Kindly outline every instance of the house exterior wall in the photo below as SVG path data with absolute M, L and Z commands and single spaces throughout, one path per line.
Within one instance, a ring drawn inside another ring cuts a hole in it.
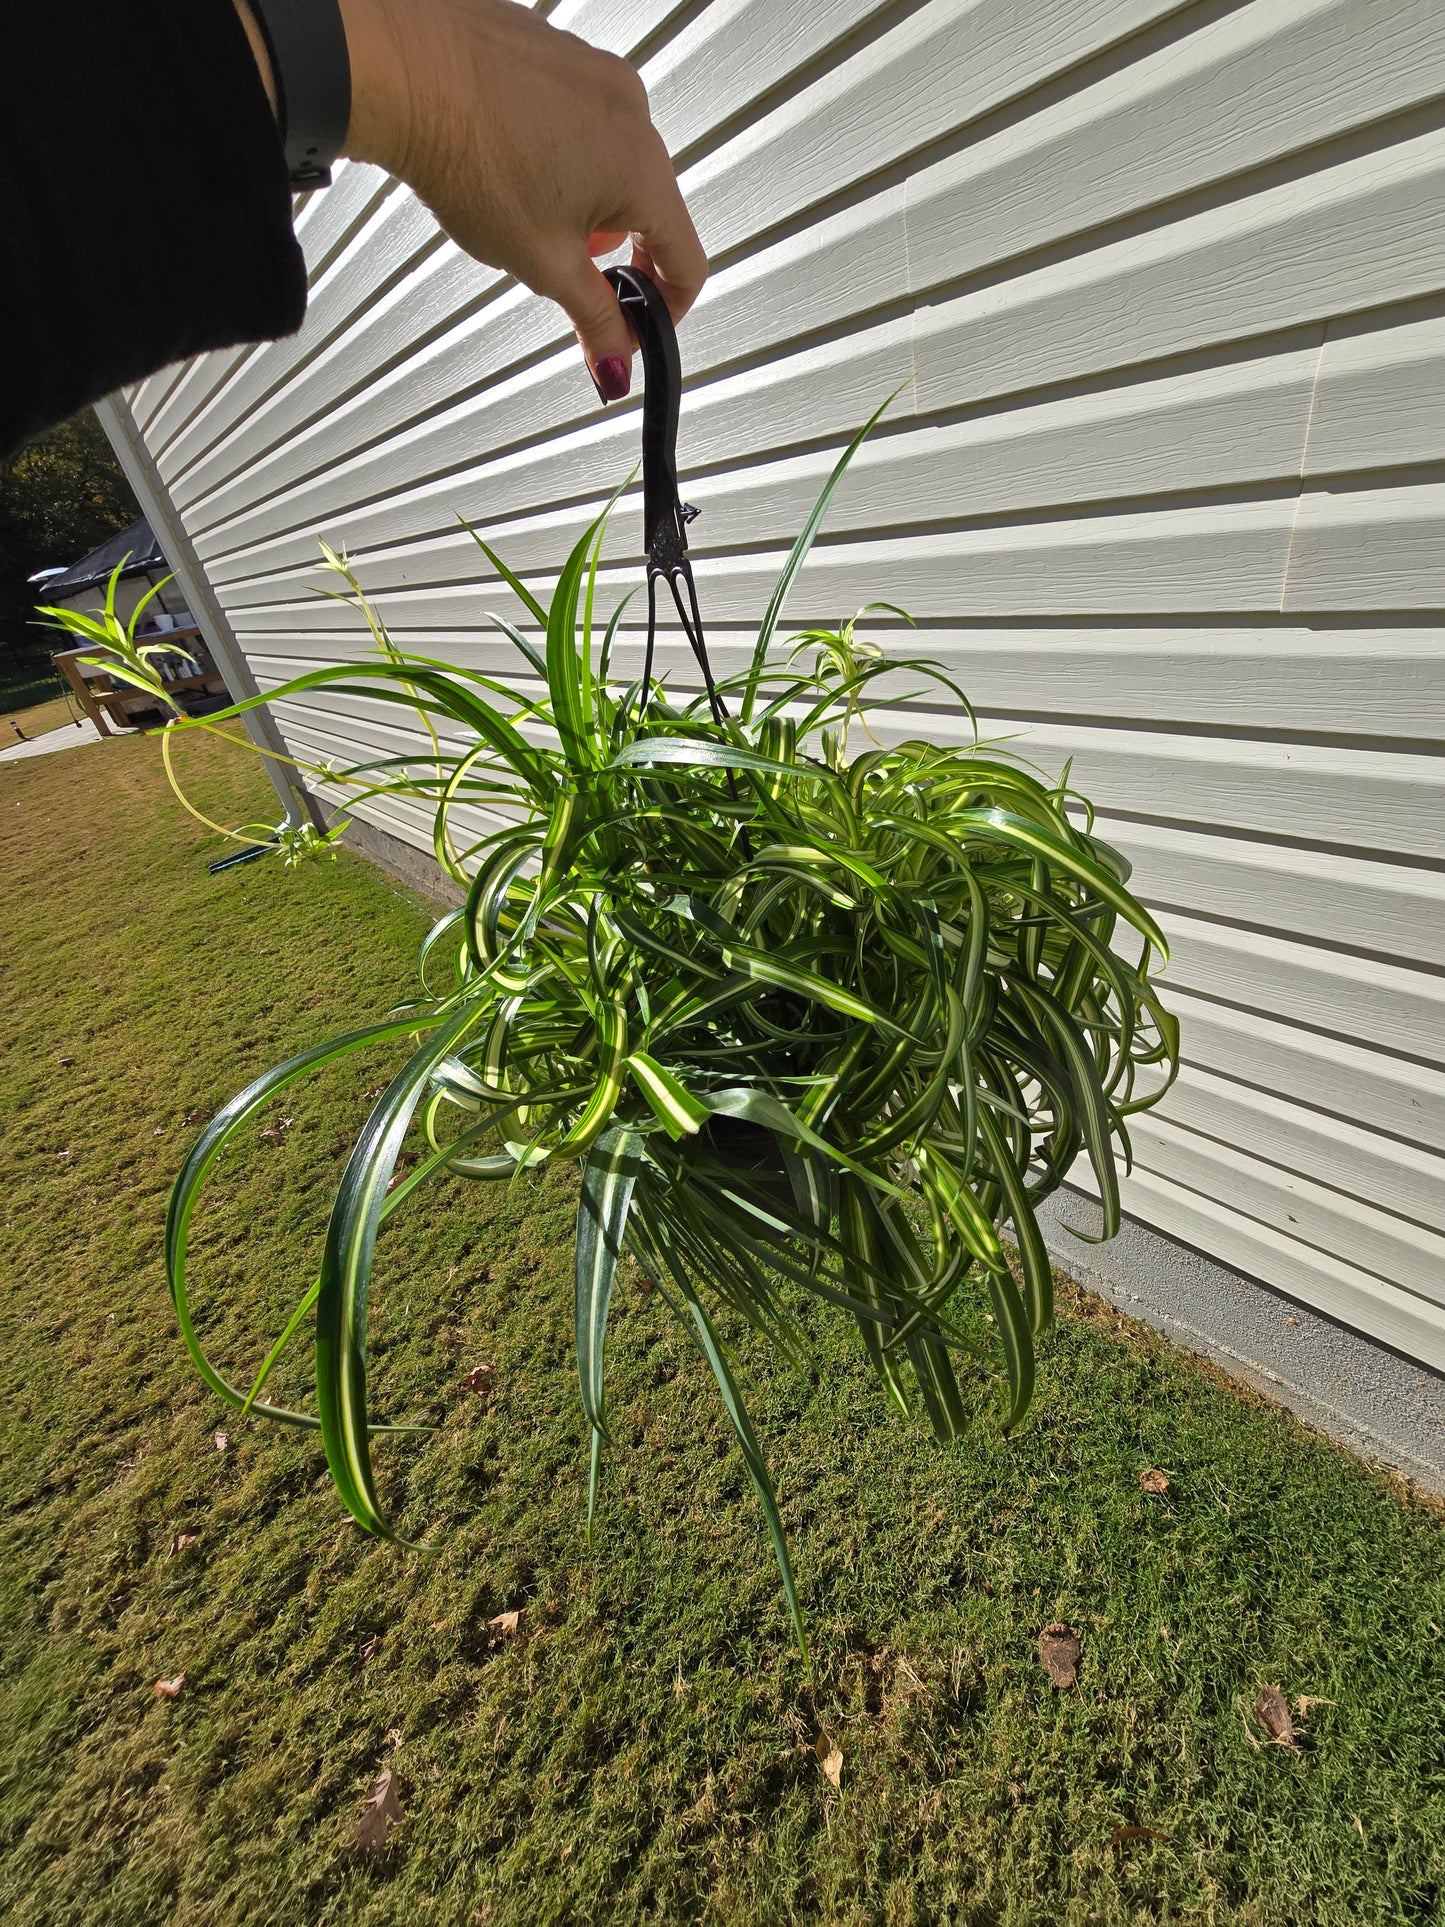
M 902 391 L 855 467 L 789 607 L 798 625 L 883 598 L 911 611 L 919 630 L 892 636 L 940 656 L 970 693 L 984 726 L 1053 771 L 1067 758 L 1170 938 L 1186 1068 L 1164 1108 L 1137 1121 L 1125 1202 L 1136 1218 L 1438 1370 L 1445 1367 L 1445 806 L 1445 112 L 1445 9 L 1438 0 L 937 0 L 872 7 L 866 0 L 723 0 L 679 10 L 652 0 L 563 0 L 550 17 L 640 64 L 715 270 L 681 337 L 688 386 L 680 445 L 703 608 L 722 664 L 738 660 L 790 538 L 843 442 L 889 392 Z M 455 250 L 405 189 L 351 165 L 297 215 L 313 283 L 307 324 L 294 340 L 209 356 L 141 384 L 122 404 L 259 685 L 366 651 L 360 624 L 317 594 L 316 537 L 343 544 L 403 645 L 512 673 L 482 611 L 518 612 L 457 521 L 464 516 L 539 586 L 638 454 L 637 406 L 600 410 L 559 312 Z M 417 744 L 391 713 L 312 698 L 277 710 L 282 734 L 303 755 L 396 754 Z M 617 512 L 608 587 L 636 580 L 637 496 Z M 423 849 L 430 833 L 418 812 L 370 805 L 374 824 Z M 943 707 L 914 723 L 956 739 L 963 719 Z

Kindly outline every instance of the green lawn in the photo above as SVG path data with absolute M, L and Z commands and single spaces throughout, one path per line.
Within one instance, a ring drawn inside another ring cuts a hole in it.
M 73 701 L 68 705 L 64 695 L 60 694 L 30 705 L 13 709 L 0 705 L 0 749 L 11 746 L 18 740 L 13 725 L 18 724 L 26 739 L 32 739 L 72 723 L 80 705 Z
M 43 654 L 21 661 L 0 657 L 0 716 L 23 712 L 28 708 L 42 705 L 63 695 L 60 674 Z
M 384 1495 L 426 1556 L 371 1544 L 345 1521 L 311 1440 L 228 1417 L 196 1380 L 175 1336 L 158 1255 L 165 1191 L 193 1130 L 183 1121 L 305 1041 L 378 1015 L 406 989 L 426 912 L 358 861 L 290 875 L 266 862 L 211 880 L 203 832 L 166 799 L 154 743 L 125 740 L 0 768 L 5 1010 L 0 1102 L 5 1234 L 0 1260 L 0 1917 L 15 1927 L 604 1922 L 1291 1923 L 1439 1922 L 1445 1903 L 1445 1550 L 1440 1513 L 1085 1296 L 1068 1290 L 1029 1425 L 1012 1443 L 997 1434 L 995 1388 L 980 1380 L 976 1432 L 946 1449 L 890 1415 L 839 1321 L 814 1384 L 738 1344 L 791 1533 L 815 1650 L 815 1679 L 801 1671 L 762 1523 L 705 1372 L 653 1294 L 626 1291 L 609 1341 L 615 1430 L 595 1552 L 584 1546 L 585 1459 L 571 1364 L 570 1178 L 436 1191 L 385 1236 L 372 1359 L 383 1413 L 437 1424 L 422 1442 L 382 1445 Z M 227 1159 L 195 1253 L 208 1334 L 239 1373 L 311 1278 L 328 1199 L 385 1059 L 288 1103 L 289 1127 Z M 275 809 L 253 766 L 222 748 L 186 747 L 198 794 L 233 821 Z M 390 1766 L 404 1817 L 381 1852 L 350 1847 L 362 1799 Z M 1078 1627 L 1084 1655 L 1074 1691 L 1049 1686 L 1035 1644 L 1052 1620 Z M 1264 1685 L 1306 1704 L 1298 1752 L 1268 1746 L 1251 1706 Z M 841 1791 L 824 1780 L 813 1749 L 821 1725 L 843 1750 Z M 1168 1474 L 1165 1497 L 1140 1491 L 1145 1468 Z M 155 1680 L 184 1673 L 179 1699 L 156 1698 Z M 304 1392 L 300 1353 L 277 1396 Z M 519 1638 L 488 1623 L 520 1608 Z

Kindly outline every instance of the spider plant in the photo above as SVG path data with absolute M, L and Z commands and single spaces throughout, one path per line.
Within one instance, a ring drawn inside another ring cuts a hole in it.
M 131 556 L 128 551 L 116 564 L 107 581 L 103 607 L 90 613 L 58 605 L 39 605 L 35 612 L 42 620 L 33 626 L 51 628 L 93 645 L 98 653 L 80 658 L 83 665 L 104 670 L 113 679 L 157 698 L 164 707 L 179 714 L 178 706 L 166 688 L 161 666 L 168 659 L 193 672 L 198 666 L 195 657 L 172 640 L 141 643 L 136 638 L 149 605 L 174 578 L 168 575 L 149 587 L 127 619 L 123 620 L 116 607 L 118 587 Z
M 151 601 L 175 578 L 168 575 L 148 589 L 126 621 L 116 609 L 117 589 L 131 556 L 124 555 L 108 577 L 103 609 L 89 613 L 58 605 L 39 605 L 35 613 L 44 620 L 36 625 L 52 628 L 91 644 L 96 653 L 80 656 L 81 665 L 102 670 L 111 678 L 151 697 L 160 711 L 178 723 L 185 715 L 161 667 L 170 659 L 184 670 L 198 671 L 198 658 L 172 641 L 138 642 L 141 620 Z M 310 822 L 248 825 L 229 831 L 194 807 L 175 776 L 169 729 L 162 736 L 162 756 L 171 788 L 185 808 L 212 832 L 255 848 L 275 849 L 289 869 L 312 859 L 336 860 L 336 845 L 348 825 L 343 821 L 323 832 Z M 197 718 L 189 723 L 233 742 L 243 741 Z M 268 750 L 269 760 L 297 764 Z
M 806 1371 L 811 1347 L 799 1307 L 814 1298 L 850 1320 L 887 1397 L 949 1440 L 970 1424 L 954 1361 L 994 1364 L 1007 1427 L 1023 1419 L 1034 1385 L 1035 1345 L 1052 1318 L 1051 1271 L 1036 1211 L 1082 1155 L 1093 1169 L 1107 1238 L 1120 1223 L 1116 1153 L 1128 1154 L 1126 1117 L 1159 1097 L 1174 1070 L 1178 1034 L 1148 975 L 1165 939 L 1128 887 L 1128 863 L 1094 834 L 1087 805 L 998 745 L 942 746 L 885 728 L 930 687 L 973 725 L 966 698 L 933 662 L 889 658 L 849 623 L 773 648 L 782 608 L 857 440 L 837 466 L 783 569 L 746 668 L 719 685 L 732 717 L 715 723 L 703 698 L 627 682 L 613 664 L 624 603 L 601 625 L 595 608 L 605 511 L 570 552 L 547 607 L 477 538 L 541 635 L 491 614 L 521 657 L 512 681 L 401 651 L 340 555 L 328 558 L 377 638 L 381 660 L 312 670 L 272 693 L 271 701 L 319 689 L 418 706 L 432 735 L 428 754 L 317 772 L 367 795 L 422 797 L 433 816 L 435 857 L 467 893 L 422 944 L 419 994 L 401 1009 L 270 1069 L 216 1114 L 187 1157 L 170 1201 L 165 1254 L 181 1330 L 199 1369 L 220 1398 L 284 1423 L 318 1427 L 341 1500 L 369 1533 L 395 1537 L 376 1486 L 370 1418 L 365 1336 L 373 1255 L 383 1225 L 423 1184 L 453 1176 L 500 1183 L 557 1160 L 581 1167 L 575 1235 L 575 1332 L 581 1403 L 590 1442 L 589 1533 L 608 1428 L 603 1352 L 618 1263 L 630 1253 L 708 1363 L 763 1507 L 800 1643 L 804 1627 L 778 1507 L 728 1340 L 745 1323 Z M 186 1249 L 193 1211 L 219 1153 L 263 1103 L 316 1068 L 381 1042 L 410 1047 L 358 1137 L 337 1191 L 318 1276 L 248 1387 L 229 1383 L 207 1359 L 192 1318 Z M 316 1414 L 261 1399 L 277 1357 L 315 1311 Z M 426 1150 L 400 1180 L 397 1157 L 415 1127 Z

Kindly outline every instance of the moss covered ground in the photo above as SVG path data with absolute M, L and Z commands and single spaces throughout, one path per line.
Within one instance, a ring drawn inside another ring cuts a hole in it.
M 168 801 L 154 742 L 126 739 L 0 768 L 4 1005 L 0 1078 L 0 1917 L 18 1927 L 226 1927 L 580 1922 L 853 1923 L 1237 1923 L 1273 1927 L 1440 1921 L 1445 1903 L 1445 1545 L 1439 1509 L 1071 1289 L 1025 1430 L 1000 1438 L 994 1387 L 979 1378 L 977 1429 L 947 1449 L 887 1411 L 842 1322 L 820 1320 L 827 1367 L 810 1383 L 737 1346 L 790 1531 L 815 1650 L 812 1678 L 799 1665 L 761 1520 L 704 1369 L 653 1294 L 627 1286 L 608 1341 L 615 1434 L 594 1550 L 584 1542 L 585 1456 L 571 1361 L 570 1177 L 427 1193 L 388 1230 L 374 1318 L 374 1382 L 382 1415 L 435 1425 L 420 1441 L 379 1446 L 385 1497 L 424 1555 L 370 1543 L 344 1520 L 312 1438 L 230 1418 L 197 1380 L 177 1341 L 158 1254 L 166 1190 L 200 1112 L 303 1043 L 378 1015 L 406 990 L 427 911 L 354 858 L 293 875 L 268 862 L 208 878 L 215 843 Z M 219 1359 L 244 1373 L 311 1278 L 330 1193 L 385 1057 L 279 1106 L 223 1166 L 195 1251 L 204 1325 Z M 268 786 L 240 754 L 209 745 L 186 752 L 199 791 L 230 821 L 271 814 Z M 1040 1629 L 1061 1620 L 1081 1635 L 1077 1686 L 1053 1688 L 1038 1661 Z M 363 1801 L 387 1769 L 398 1820 L 379 1847 L 353 1844 Z M 1298 1747 L 1269 1745 L 1253 1703 L 1275 1686 L 1295 1710 Z M 843 1755 L 838 1789 L 819 1770 L 820 1729 Z M 305 1394 L 300 1352 L 277 1395 Z

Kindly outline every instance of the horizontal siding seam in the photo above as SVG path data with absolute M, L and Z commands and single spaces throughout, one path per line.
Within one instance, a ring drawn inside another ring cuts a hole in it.
M 1340 1259 L 1335 1252 L 1292 1230 L 1287 1230 L 1237 1203 L 1224 1203 L 1212 1193 L 1172 1174 L 1140 1165 L 1140 1172 L 1159 1185 L 1171 1188 L 1206 1203 L 1213 1212 L 1228 1215 L 1243 1225 L 1253 1226 L 1289 1241 L 1302 1255 L 1308 1254 L 1345 1264 L 1365 1288 L 1379 1287 L 1408 1301 L 1425 1313 L 1440 1318 L 1445 1312 L 1445 1306 L 1414 1287 L 1361 1264 L 1355 1259 Z M 1137 1216 L 1144 1215 L 1130 1198 L 1126 1178 L 1123 1201 L 1125 1211 Z M 1080 1172 L 1077 1164 L 1070 1174 L 1070 1182 L 1078 1184 Z

